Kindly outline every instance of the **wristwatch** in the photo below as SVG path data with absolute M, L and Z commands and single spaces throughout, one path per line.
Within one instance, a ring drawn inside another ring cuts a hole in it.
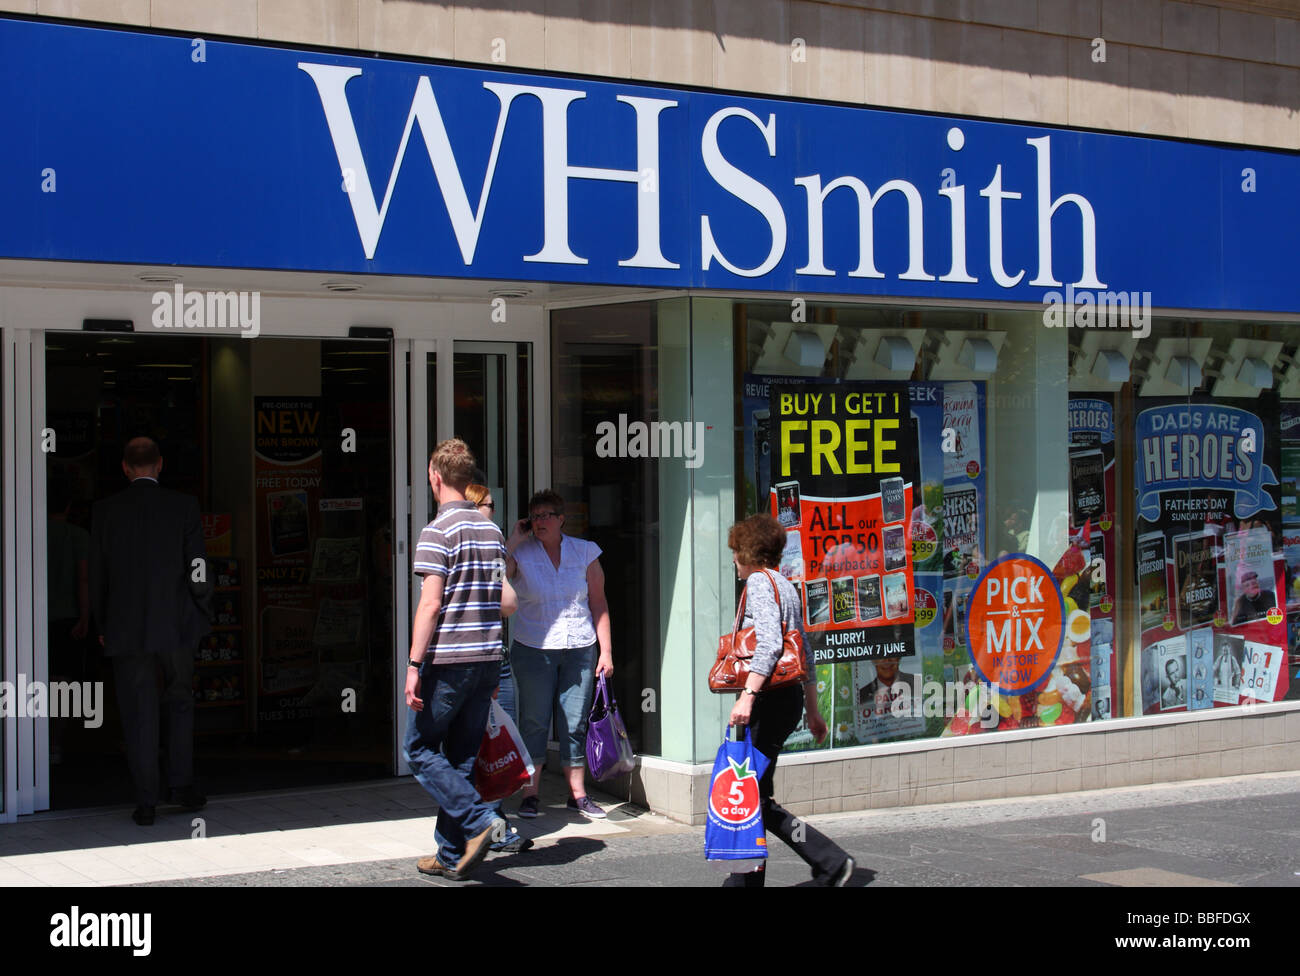
M 420 668 L 423 664 L 423 660 L 417 661 L 408 659 L 408 667 Z
M 760 692 L 752 690 L 748 688 L 743 688 L 742 692 L 752 697 L 758 697 Z

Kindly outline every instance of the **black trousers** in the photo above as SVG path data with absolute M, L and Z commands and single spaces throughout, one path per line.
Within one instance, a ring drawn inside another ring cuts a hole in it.
M 160 700 L 166 715 L 167 785 L 172 789 L 180 789 L 193 784 L 193 748 L 194 704 L 192 682 L 194 666 L 193 648 L 186 648 L 170 654 L 141 654 L 116 656 L 112 658 L 127 759 L 139 806 L 157 806 L 161 797 L 159 744 L 160 736 Z
M 756 700 L 751 713 L 750 729 L 754 748 L 768 758 L 769 764 L 759 783 L 764 825 L 768 837 L 777 836 L 811 867 L 814 880 L 822 880 L 843 866 L 848 854 L 827 837 L 774 801 L 774 775 L 778 757 L 786 740 L 798 725 L 803 714 L 804 694 L 802 687 L 794 686 L 761 693 Z M 730 875 L 725 886 L 762 887 L 765 882 L 765 870 Z

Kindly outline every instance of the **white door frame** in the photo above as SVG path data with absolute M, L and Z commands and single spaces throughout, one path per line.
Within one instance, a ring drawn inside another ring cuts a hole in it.
M 4 483 L 4 626 L 3 675 L 6 681 L 43 681 L 47 680 L 46 589 L 45 560 L 36 561 L 35 554 L 45 552 L 45 466 L 40 447 L 44 410 L 44 361 L 42 336 L 29 330 L 7 329 L 4 335 L 4 468 L 16 476 Z M 12 715 L 3 720 L 4 807 L 0 822 L 7 822 L 49 806 L 48 749 L 48 720 Z
M 455 380 L 454 365 L 456 351 L 507 355 L 507 376 L 517 375 L 518 342 L 531 344 L 532 441 L 535 446 L 530 459 L 532 472 L 518 472 L 514 461 L 518 453 L 518 430 L 513 424 L 507 425 L 507 455 L 513 484 L 506 485 L 507 503 L 503 512 L 503 526 L 511 523 L 519 479 L 549 469 L 549 381 L 541 367 L 545 328 L 515 331 L 505 342 L 499 337 L 485 341 L 445 335 L 399 343 L 393 366 L 406 381 L 409 361 L 409 385 L 405 386 L 406 410 L 399 403 L 394 413 L 410 419 L 405 432 L 406 456 L 400 460 L 409 480 L 396 482 L 408 515 L 397 524 L 401 539 L 394 537 L 395 573 L 405 573 L 411 585 L 399 588 L 396 634 L 410 635 L 414 610 L 420 599 L 420 585 L 413 573 L 412 556 L 420 531 L 432 518 L 425 486 L 427 479 L 427 456 L 431 445 L 454 435 Z M 405 722 L 404 687 L 395 687 L 394 714 L 404 717 L 396 723 L 394 751 L 399 776 L 408 773 L 400 761 Z M 428 431 L 428 407 L 427 356 L 436 355 L 435 370 L 437 430 Z M 519 390 L 507 382 L 506 395 L 508 416 L 517 416 Z M 398 638 L 400 653 L 409 655 L 409 647 Z M 397 661 L 405 674 L 406 660 Z

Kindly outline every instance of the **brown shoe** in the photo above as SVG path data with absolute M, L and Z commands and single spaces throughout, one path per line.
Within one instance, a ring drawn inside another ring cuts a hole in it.
M 440 862 L 436 855 L 432 855 L 417 860 L 416 864 L 418 872 L 429 875 L 444 877 L 454 881 L 459 881 L 463 879 L 458 872 L 448 868 Z
M 494 839 L 504 838 L 506 823 L 503 818 L 495 818 L 487 828 L 467 840 L 465 852 L 457 866 L 456 873 L 463 876 L 477 864 L 487 852 Z

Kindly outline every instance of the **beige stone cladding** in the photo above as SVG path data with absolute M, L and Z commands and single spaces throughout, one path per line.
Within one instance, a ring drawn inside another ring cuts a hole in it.
M 847 750 L 841 758 L 834 752 L 781 757 L 775 777 L 775 798 L 796 816 L 1107 789 L 1300 769 L 1300 703 L 1291 702 L 1240 709 L 1217 709 L 1207 715 L 1131 719 L 1030 732 L 980 735 Z M 679 821 L 698 825 L 704 823 L 711 764 L 690 765 L 648 758 L 630 775 L 601 788 Z
M 483 0 L 225 0 L 0 0 L 0 11 L 378 53 L 822 100 L 1289 149 L 1300 148 L 1300 3 L 1289 0 L 717 0 L 709 5 L 689 0 Z

